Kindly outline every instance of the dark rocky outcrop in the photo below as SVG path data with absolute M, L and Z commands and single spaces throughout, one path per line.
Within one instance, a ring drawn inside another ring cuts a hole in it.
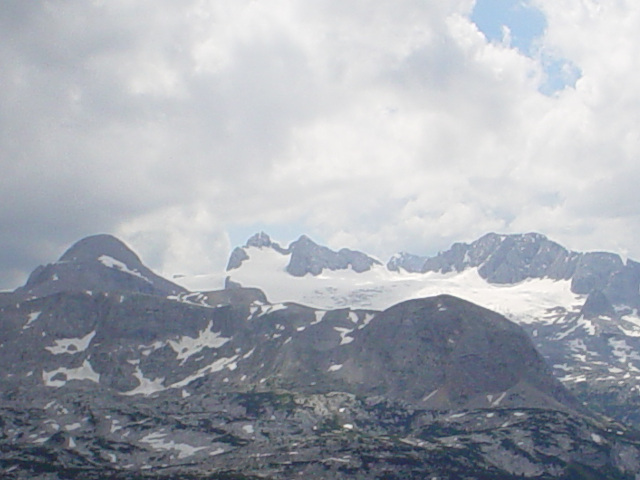
M 601 316 L 606 316 L 612 318 L 616 315 L 614 307 L 605 294 L 599 290 L 592 290 L 588 296 L 580 312 L 580 314 L 587 318 L 597 318 Z

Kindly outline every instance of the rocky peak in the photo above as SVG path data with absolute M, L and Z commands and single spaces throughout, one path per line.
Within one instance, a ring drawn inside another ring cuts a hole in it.
M 120 240 L 111 235 L 100 234 L 84 238 L 72 245 L 60 258 L 58 262 L 38 267 L 30 276 L 25 286 L 17 289 L 16 293 L 31 297 L 40 297 L 67 291 L 124 291 L 164 296 L 184 292 L 183 288 L 157 275 L 144 265 L 136 254 Z
M 571 274 L 573 255 L 558 244 L 549 240 L 543 235 L 536 233 L 529 233 L 520 235 L 493 235 L 493 248 L 483 249 L 486 236 L 475 242 L 470 246 L 471 254 L 480 260 L 479 273 L 490 282 L 497 283 L 515 283 L 530 278 L 538 278 L 547 277 L 555 279 L 569 278 Z
M 142 265 L 141 261 L 135 253 L 120 240 L 113 236 L 108 234 L 97 234 L 82 239 L 74 244 L 60 257 L 59 262 L 75 262 L 77 263 L 89 261 L 98 260 L 102 257 L 107 256 L 132 268 L 136 268 Z
M 319 275 L 325 268 L 329 270 L 343 270 L 350 267 L 356 272 L 361 273 L 370 269 L 374 265 L 380 265 L 378 261 L 361 252 L 344 248 L 336 252 L 327 247 L 318 245 L 306 235 L 302 235 L 298 240 L 294 242 L 288 247 L 291 254 L 291 259 L 286 269 L 289 274 L 296 276 L 303 276 L 307 274 L 315 275 Z
M 454 243 L 451 248 L 432 257 L 422 257 L 405 253 L 394 255 L 387 265 L 390 270 L 398 271 L 402 268 L 407 271 L 423 273 L 431 271 L 438 272 L 462 271 L 467 268 L 478 268 L 478 274 L 489 282 L 500 284 L 512 284 L 531 278 L 548 278 L 556 280 L 571 280 L 571 288 L 574 293 L 588 294 L 594 290 L 602 291 L 611 301 L 634 305 L 639 302 L 640 268 L 636 262 L 629 261 L 625 264 L 617 253 L 593 252 L 583 253 L 570 251 L 540 233 L 512 234 L 489 233 L 471 243 Z
M 302 235 L 285 249 L 277 243 L 272 241 L 266 233 L 262 232 L 254 235 L 248 240 L 244 247 L 236 247 L 231 253 L 227 267 L 227 271 L 240 268 L 244 262 L 250 259 L 249 248 L 270 248 L 282 255 L 291 256 L 285 270 L 290 274 L 300 277 L 310 274 L 315 276 L 320 274 L 324 269 L 333 270 L 342 270 L 350 268 L 359 273 L 367 271 L 374 265 L 381 263 L 361 252 L 343 248 L 338 251 L 334 251 L 327 247 L 319 245 L 306 235 Z
M 266 248 L 270 248 L 283 255 L 289 254 L 289 250 L 282 247 L 276 242 L 272 241 L 269 235 L 264 232 L 259 232 L 250 237 L 243 247 L 236 247 L 231 253 L 226 269 L 227 271 L 240 268 L 243 262 L 250 259 L 247 249 L 256 248 L 261 249 Z
M 593 290 L 588 296 L 580 311 L 580 314 L 587 318 L 597 318 L 601 316 L 615 317 L 615 309 L 605 294 L 599 290 Z
M 410 272 L 421 272 L 425 262 L 425 257 L 420 256 L 405 252 L 399 252 L 391 257 L 387 264 L 387 269 L 391 271 L 399 271 L 403 269 Z
M 272 247 L 273 243 L 270 237 L 264 232 L 260 232 L 255 234 L 247 240 L 245 247 L 255 247 L 259 248 L 266 247 Z
M 417 272 L 439 271 L 444 273 L 452 271 L 461 271 L 467 268 L 478 268 L 481 276 L 493 283 L 516 283 L 527 278 L 548 277 L 559 279 L 570 278 L 575 261 L 572 254 L 558 244 L 549 240 L 542 234 L 532 233 L 507 235 L 489 233 L 471 243 L 456 243 L 449 249 L 433 257 L 421 257 L 405 254 L 389 264 L 390 268 L 396 270 L 401 267 L 408 271 Z

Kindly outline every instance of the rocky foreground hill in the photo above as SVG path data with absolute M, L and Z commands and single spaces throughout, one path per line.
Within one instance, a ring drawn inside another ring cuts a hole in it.
M 113 237 L 101 235 L 79 241 L 55 263 L 37 269 L 24 287 L 0 297 L 0 470 L 3 478 L 28 479 L 144 479 L 250 479 L 254 478 L 445 479 L 635 479 L 640 470 L 640 439 L 632 429 L 587 410 L 556 378 L 523 329 L 494 312 L 449 295 L 410 300 L 380 311 L 345 308 L 326 310 L 293 303 L 270 303 L 261 290 L 244 288 L 192 293 L 152 273 L 129 248 Z

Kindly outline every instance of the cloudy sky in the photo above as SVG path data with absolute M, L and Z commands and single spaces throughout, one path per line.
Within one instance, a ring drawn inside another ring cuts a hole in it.
M 632 0 L 143 0 L 3 0 L 0 9 L 0 288 L 15 288 L 36 265 L 53 261 L 72 243 L 83 236 L 105 232 L 115 234 L 132 246 L 149 266 L 163 273 L 203 273 L 224 268 L 230 249 L 261 229 L 286 244 L 304 233 L 329 246 L 358 248 L 385 259 L 398 250 L 430 255 L 456 241 L 470 241 L 487 232 L 541 232 L 574 250 L 609 250 L 640 259 L 640 67 L 640 2 Z

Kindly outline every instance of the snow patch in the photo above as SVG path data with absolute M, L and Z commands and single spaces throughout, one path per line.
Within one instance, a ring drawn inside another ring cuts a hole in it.
M 248 434 L 252 434 L 254 433 L 254 429 L 253 425 L 249 424 L 242 426 L 243 431 L 244 431 Z
M 185 363 L 188 358 L 200 352 L 206 348 L 211 348 L 216 349 L 222 346 L 226 343 L 231 340 L 230 338 L 222 337 L 220 332 L 213 332 L 211 329 L 213 325 L 211 320 L 208 325 L 199 333 L 197 338 L 186 336 L 182 337 L 176 341 L 170 340 L 168 342 L 169 346 L 176 352 L 178 360 L 182 360 L 181 365 Z
M 273 304 L 265 306 L 260 306 L 261 312 L 258 316 L 261 316 L 269 314 L 282 310 L 287 309 L 287 306 L 284 304 Z
M 233 369 L 236 365 L 236 360 L 240 357 L 237 355 L 227 358 L 221 358 L 206 366 L 198 370 L 198 371 L 182 380 L 169 386 L 169 388 L 181 388 L 186 386 L 193 381 L 203 377 L 211 373 L 218 372 L 224 369 L 225 367 Z
M 334 327 L 334 330 L 338 332 L 340 334 L 341 340 L 340 345 L 343 345 L 351 343 L 354 339 L 353 337 L 349 337 L 348 334 L 352 333 L 354 329 L 350 329 L 339 327 Z
M 632 360 L 640 361 L 640 356 L 633 348 L 628 345 L 624 339 L 620 339 L 611 337 L 608 340 L 609 345 L 613 348 L 612 354 L 620 361 L 618 362 L 625 364 Z
M 320 323 L 324 318 L 327 312 L 327 311 L 318 310 L 316 311 L 315 312 L 315 320 L 309 325 L 314 325 Z
M 582 327 L 585 331 L 586 330 L 589 335 L 595 335 L 596 333 L 596 328 L 592 321 L 585 319 L 584 316 L 580 316 L 578 320 L 578 325 Z
M 262 288 L 273 302 L 294 302 L 325 310 L 332 310 L 346 307 L 382 310 L 405 300 L 448 294 L 457 296 L 498 312 L 521 324 L 552 323 L 558 316 L 552 310 L 561 305 L 570 305 L 569 310 L 578 310 L 584 302 L 584 297 L 571 292 L 569 280 L 528 279 L 513 285 L 502 285 L 490 284 L 480 276 L 476 268 L 469 268 L 461 272 L 429 272 L 425 273 L 391 272 L 382 265 L 376 265 L 366 272 L 358 273 L 350 269 L 333 271 L 325 269 L 322 275 L 316 276 L 295 277 L 285 272 L 289 256 L 280 254 L 271 249 L 249 248 L 248 252 L 252 260 L 243 262 L 240 268 L 227 272 L 231 279 L 247 287 Z M 189 289 L 188 281 L 182 283 Z
M 628 314 L 621 317 L 621 321 L 619 326 L 622 331 L 628 336 L 633 337 L 640 337 L 640 317 L 638 314 L 638 310 L 634 309 L 631 314 Z
M 432 398 L 433 396 L 437 394 L 438 390 L 439 389 L 435 389 L 435 390 L 429 393 L 429 394 L 422 398 L 422 402 L 425 402 Z
M 139 366 L 137 366 L 134 375 L 139 381 L 139 386 L 127 392 L 123 392 L 122 395 L 130 396 L 137 395 L 143 395 L 147 396 L 162 391 L 166 389 L 163 384 L 165 378 L 157 378 L 153 380 L 148 379 L 144 377 L 144 375 Z
M 506 396 L 506 392 L 502 392 L 495 400 L 491 399 L 494 397 L 488 395 L 487 397 L 492 407 L 496 407 L 499 406 L 502 401 L 505 397 Z M 489 397 L 492 397 L 490 400 Z
M 106 255 L 101 255 L 98 259 L 101 263 L 107 267 L 115 269 L 139 278 L 147 282 L 148 283 L 152 284 L 153 282 L 136 270 L 132 270 L 124 263 L 118 260 Z
M 375 316 L 374 314 L 365 314 L 365 316 L 361 325 L 358 326 L 358 329 L 362 329 L 368 326 L 368 325 Z
M 39 311 L 35 311 L 37 312 L 33 312 L 28 315 L 27 323 L 23 326 L 23 330 L 29 328 L 31 324 L 37 320 L 41 314 L 43 312 Z
M 141 351 L 141 355 L 148 356 L 153 352 L 165 346 L 166 344 L 165 342 L 157 341 L 152 344 L 147 346 L 148 345 L 141 345 L 137 348 Z
M 50 387 L 63 387 L 68 381 L 75 380 L 86 380 L 99 383 L 100 375 L 94 371 L 88 359 L 85 359 L 81 367 L 73 368 L 67 368 L 61 367 L 55 370 L 48 372 L 43 369 L 42 376 L 45 386 Z M 57 378 L 59 376 L 64 377 L 64 380 Z
M 96 334 L 95 330 L 82 337 L 78 338 L 58 339 L 55 340 L 55 345 L 46 347 L 44 348 L 54 355 L 67 354 L 75 354 L 86 351 L 92 340 Z
M 153 432 L 148 434 L 139 441 L 150 445 L 154 450 L 173 451 L 178 451 L 178 459 L 183 459 L 191 456 L 201 450 L 206 449 L 206 447 L 196 447 L 182 443 L 177 443 L 174 441 L 166 441 L 165 438 L 168 434 L 159 432 Z

